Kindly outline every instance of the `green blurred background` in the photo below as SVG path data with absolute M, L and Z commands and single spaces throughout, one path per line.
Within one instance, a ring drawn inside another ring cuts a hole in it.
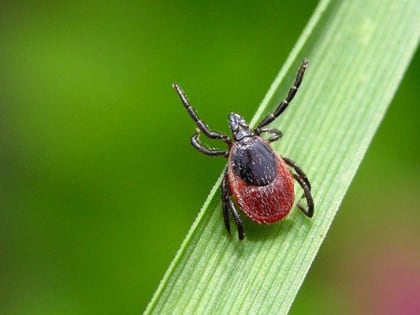
M 223 168 L 224 160 L 200 155 L 188 145 L 194 126 L 170 86 L 174 80 L 182 85 L 201 114 L 215 130 L 227 131 L 226 114 L 232 110 L 251 117 L 315 8 L 317 1 L 298 1 L 232 2 L 112 2 L 90 1 L 54 2 L 2 1 L 0 16 L 0 314 L 138 314 L 143 311 L 209 191 Z M 344 202 L 330 233 L 292 309 L 292 314 L 315 313 L 335 314 L 370 313 L 403 305 L 417 308 L 413 299 L 420 291 L 420 264 L 419 167 L 418 96 L 420 60 L 417 54 Z

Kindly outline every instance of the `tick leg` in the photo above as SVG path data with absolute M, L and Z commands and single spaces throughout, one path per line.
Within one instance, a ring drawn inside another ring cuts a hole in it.
M 172 87 L 175 89 L 181 101 L 189 114 L 196 124 L 199 129 L 208 137 L 212 139 L 220 139 L 224 141 L 226 143 L 231 144 L 232 142 L 230 138 L 228 136 L 221 133 L 210 130 L 208 126 L 199 118 L 197 113 L 193 107 L 191 105 L 186 95 L 178 84 L 174 83 L 173 83 Z
M 244 239 L 244 234 L 242 221 L 239 215 L 231 198 L 229 196 L 228 202 L 229 208 L 230 210 L 236 225 L 237 225 L 237 229 L 239 241 Z
M 227 175 L 226 171 L 223 179 L 221 188 L 222 198 L 222 204 L 224 221 L 226 229 L 227 230 L 230 235 L 231 233 L 230 229 L 229 210 L 229 201 L 228 203 L 229 197 L 229 193 L 227 185 Z
M 230 193 L 227 181 L 227 169 L 222 182 L 222 203 L 224 220 L 225 226 L 230 235 L 230 227 L 229 212 L 231 213 L 235 223 L 237 225 L 238 237 L 240 240 L 244 240 L 244 234 L 242 221 L 231 198 L 230 197 Z
M 282 157 L 286 164 L 293 168 L 298 175 L 304 180 L 309 188 L 310 191 L 311 189 L 311 185 L 305 173 L 304 172 L 296 162 L 288 158 L 284 157 Z
M 313 216 L 314 208 L 314 204 L 312 196 L 309 187 L 305 181 L 300 177 L 296 174 L 293 174 L 293 176 L 303 189 L 304 191 L 304 195 L 306 199 L 308 208 L 306 210 L 299 202 L 297 205 L 300 210 L 307 216 L 310 218 Z
M 277 107 L 275 111 L 267 115 L 258 125 L 256 129 L 256 131 L 267 125 L 273 121 L 284 112 L 284 111 L 288 106 L 293 99 L 298 89 L 302 82 L 305 71 L 308 66 L 308 61 L 304 60 L 298 71 L 296 78 L 293 85 L 289 90 L 287 97 L 282 101 L 280 103 Z
M 279 139 L 283 136 L 283 134 L 280 130 L 272 128 L 261 128 L 256 131 L 257 136 L 258 135 L 260 135 L 263 133 L 268 133 L 272 135 L 267 139 L 269 142 L 273 142 L 278 140 Z
M 307 204 L 308 208 L 306 210 L 299 202 L 297 205 L 300 210 L 306 215 L 309 217 L 312 217 L 314 212 L 314 205 L 313 198 L 311 192 L 311 186 L 309 181 L 306 175 L 303 171 L 297 164 L 297 163 L 287 158 L 282 157 L 284 158 L 283 159 L 286 163 L 287 164 L 294 169 L 296 173 L 292 174 L 295 179 L 299 184 L 302 188 L 304 192 L 304 194 L 301 198 L 305 197 Z
M 213 148 L 209 148 L 205 146 L 201 143 L 199 139 L 200 132 L 198 129 L 193 135 L 191 139 L 191 144 L 199 151 L 207 155 L 214 156 L 223 156 L 228 157 L 228 151 L 225 151 Z

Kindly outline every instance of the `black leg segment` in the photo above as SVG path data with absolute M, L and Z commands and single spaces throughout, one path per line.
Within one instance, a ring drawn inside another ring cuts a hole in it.
M 275 111 L 267 115 L 258 125 L 256 129 L 256 131 L 274 121 L 277 117 L 281 115 L 288 106 L 293 99 L 302 82 L 305 71 L 308 66 L 308 61 L 304 60 L 298 71 L 295 81 L 293 85 L 289 90 L 287 97 L 282 101 L 280 103 L 277 107 Z
M 282 157 L 286 164 L 293 168 L 296 173 L 292 173 L 292 174 L 294 178 L 299 184 L 302 188 L 304 192 L 304 194 L 301 198 L 305 197 L 307 205 L 307 209 L 306 209 L 298 202 L 297 206 L 305 215 L 311 218 L 313 216 L 314 210 L 314 205 L 313 198 L 311 192 L 311 186 L 309 181 L 306 175 L 302 169 L 297 165 L 297 163 L 287 158 Z
M 229 201 L 228 203 L 229 197 L 229 193 L 227 181 L 227 169 L 225 172 L 221 187 L 222 201 L 222 205 L 224 221 L 226 229 L 227 230 L 230 235 L 231 233 L 230 228 L 229 209 Z
M 304 195 L 306 199 L 307 203 L 307 209 L 300 204 L 300 202 L 298 202 L 297 206 L 304 214 L 310 218 L 313 216 L 314 210 L 314 204 L 312 196 L 309 188 L 307 184 L 300 176 L 296 174 L 292 174 L 295 179 L 300 185 L 304 191 Z
M 242 221 L 240 217 L 230 196 L 230 193 L 227 181 L 227 171 L 226 169 L 222 184 L 221 190 L 222 194 L 222 204 L 224 221 L 226 229 L 230 235 L 230 228 L 229 211 L 232 216 L 237 227 L 238 236 L 239 240 L 244 240 L 244 234 Z
M 193 135 L 191 138 L 191 144 L 199 151 L 204 154 L 211 156 L 223 156 L 228 157 L 229 153 L 228 151 L 225 151 L 213 148 L 209 148 L 205 146 L 201 143 L 199 139 L 200 132 L 198 129 Z
M 304 172 L 296 162 L 288 158 L 284 157 L 282 157 L 286 164 L 293 168 L 295 171 L 305 182 L 309 188 L 309 190 L 311 189 L 311 185 L 309 181 L 309 180 Z
M 228 136 L 221 133 L 210 130 L 208 126 L 199 118 L 197 113 L 193 107 L 191 105 L 186 95 L 178 84 L 174 83 L 173 83 L 172 87 L 175 89 L 181 101 L 189 114 L 196 124 L 199 129 L 208 137 L 212 139 L 220 139 L 224 141 L 226 143 L 231 144 L 232 142 L 230 138 Z
M 283 135 L 283 134 L 280 130 L 272 128 L 261 128 L 256 131 L 257 136 L 258 135 L 260 135 L 264 133 L 268 133 L 272 135 L 267 139 L 269 142 L 273 142 L 279 140 Z

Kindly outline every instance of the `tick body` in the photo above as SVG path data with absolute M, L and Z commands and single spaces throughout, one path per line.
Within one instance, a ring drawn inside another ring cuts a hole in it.
M 254 221 L 260 223 L 272 223 L 281 219 L 287 215 L 292 207 L 294 202 L 294 191 L 293 178 L 284 161 L 271 147 L 267 142 L 258 136 L 246 138 L 242 141 L 234 143 L 230 151 L 227 174 L 228 187 L 232 197 L 238 206 Z
M 190 104 L 185 94 L 178 84 L 172 84 L 191 118 L 195 121 L 197 128 L 191 139 L 191 143 L 198 151 L 211 156 L 223 156 L 228 158 L 228 165 L 221 185 L 223 216 L 226 229 L 230 234 L 230 216 L 232 216 L 238 231 L 238 236 L 241 241 L 244 237 L 244 231 L 242 221 L 236 208 L 235 204 L 252 220 L 258 223 L 270 224 L 282 219 L 289 213 L 293 206 L 295 197 L 294 188 L 294 179 L 301 186 L 304 192 L 303 196 L 306 200 L 306 206 L 297 203 L 298 208 L 308 217 L 313 217 L 314 207 L 310 183 L 304 172 L 295 162 L 276 153 L 269 144 L 281 138 L 283 133 L 279 130 L 265 127 L 283 113 L 294 97 L 302 81 L 308 63 L 305 59 L 298 71 L 295 81 L 286 98 L 277 107 L 274 112 L 267 115 L 255 128 L 251 129 L 243 118 L 238 113 L 230 113 L 228 119 L 232 137 L 211 130 L 198 116 L 195 110 Z M 206 147 L 201 143 L 199 137 L 201 132 L 209 138 L 223 141 L 228 147 L 228 151 Z M 263 133 L 269 135 L 266 139 L 262 137 Z

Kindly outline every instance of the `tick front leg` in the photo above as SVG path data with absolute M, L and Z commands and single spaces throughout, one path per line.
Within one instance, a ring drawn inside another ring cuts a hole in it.
M 272 135 L 267 139 L 269 142 L 273 142 L 278 140 L 279 139 L 283 136 L 283 134 L 280 130 L 272 128 L 257 128 L 256 127 L 255 132 L 257 135 L 260 135 L 264 133 L 268 133 Z
M 261 128 L 267 125 L 273 121 L 279 116 L 281 115 L 291 102 L 293 99 L 302 82 L 305 71 L 308 66 L 308 61 L 304 60 L 298 71 L 296 78 L 293 85 L 289 90 L 287 97 L 282 101 L 280 103 L 275 110 L 275 111 L 269 114 L 259 123 L 257 127 Z
M 297 165 L 297 163 L 287 158 L 282 157 L 286 164 L 293 168 L 296 173 L 292 173 L 292 174 L 294 178 L 299 184 L 302 188 L 304 192 L 304 194 L 301 198 L 305 197 L 307 204 L 308 209 L 305 209 L 299 202 L 297 205 L 300 210 L 307 216 L 311 218 L 313 216 L 314 210 L 314 205 L 313 198 L 311 192 L 311 186 L 309 181 L 306 175 L 302 169 Z
M 230 193 L 227 181 L 227 171 L 226 169 L 222 184 L 221 190 L 222 194 L 222 204 L 224 221 L 226 229 L 230 235 L 231 234 L 230 227 L 229 211 L 231 213 L 235 223 L 237 227 L 239 241 L 244 239 L 244 234 L 242 221 L 240 217 L 230 196 Z
M 220 139 L 224 141 L 226 143 L 231 144 L 232 142 L 230 138 L 228 136 L 218 132 L 214 131 L 211 130 L 199 117 L 196 111 L 189 102 L 189 101 L 186 95 L 182 89 L 178 84 L 174 83 L 173 83 L 172 87 L 175 89 L 182 103 L 192 119 L 193 119 L 199 129 L 208 137 L 212 139 Z
M 228 157 L 229 152 L 221 150 L 212 148 L 209 148 L 203 145 L 199 140 L 200 131 L 198 129 L 193 135 L 191 139 L 191 144 L 199 151 L 207 155 L 214 156 L 221 156 Z

